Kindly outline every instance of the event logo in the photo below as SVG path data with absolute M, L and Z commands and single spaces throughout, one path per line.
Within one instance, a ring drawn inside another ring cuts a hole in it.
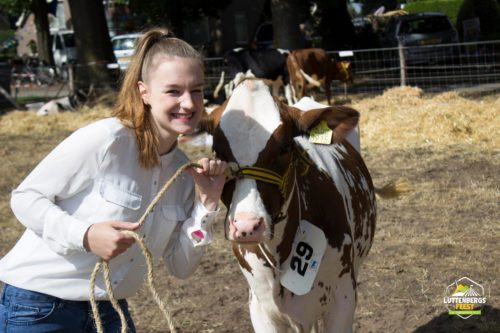
M 447 306 L 449 315 L 456 315 L 464 319 L 466 319 L 474 315 L 481 315 L 481 309 L 486 302 L 486 299 L 483 286 L 467 277 L 463 277 L 448 286 L 445 293 L 444 302 Z

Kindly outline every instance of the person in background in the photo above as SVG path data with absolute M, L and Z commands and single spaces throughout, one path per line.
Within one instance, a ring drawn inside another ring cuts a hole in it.
M 190 168 L 177 179 L 155 207 L 140 229 L 137 222 L 162 186 L 178 169 L 190 161 L 177 145 L 178 135 L 194 132 L 202 116 L 204 71 L 201 55 L 185 42 L 172 36 L 168 29 L 152 28 L 139 40 L 132 62 L 125 75 L 114 112 L 114 117 L 97 121 L 76 131 L 50 152 L 12 193 L 11 206 L 16 218 L 27 228 L 20 240 L 0 261 L 0 280 L 5 283 L 0 304 L 0 332 L 95 332 L 95 325 L 91 313 L 89 280 L 95 264 L 101 259 L 109 261 L 114 294 L 127 318 L 129 332 L 136 331 L 125 299 L 135 294 L 144 281 L 146 264 L 135 238 L 123 234 L 122 230 L 133 230 L 142 236 L 156 261 L 162 258 L 171 274 L 183 279 L 194 272 L 212 238 L 211 225 L 217 214 L 219 200 L 225 180 L 226 162 L 202 157 L 198 162 L 201 168 Z M 108 299 L 103 280 L 100 274 L 96 282 L 95 293 L 105 332 L 119 332 L 120 320 Z

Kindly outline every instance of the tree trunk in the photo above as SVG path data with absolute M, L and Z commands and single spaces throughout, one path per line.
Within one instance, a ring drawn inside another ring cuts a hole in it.
M 354 27 L 351 20 L 351 17 L 347 9 L 347 0 L 323 0 L 318 2 L 318 5 L 321 10 L 321 21 L 319 27 L 319 31 L 322 37 L 322 47 L 327 50 L 343 50 L 352 48 L 355 40 Z
M 38 57 L 44 64 L 54 66 L 53 52 L 52 54 L 48 17 L 48 8 L 46 0 L 32 0 L 31 3 L 31 8 L 30 8 L 34 15 L 35 24 L 37 37 L 37 47 Z
M 291 50 L 301 48 L 303 47 L 299 25 L 298 0 L 271 0 L 271 6 L 273 30 L 273 36 L 275 47 Z
M 108 65 L 117 63 L 114 55 L 108 29 L 102 0 L 69 0 L 69 4 L 75 36 L 75 41 L 77 60 L 76 66 L 74 72 L 74 87 L 77 92 L 81 90 L 87 94 L 92 89 L 98 96 L 108 91 L 116 89 L 120 72 L 118 68 L 109 68 Z

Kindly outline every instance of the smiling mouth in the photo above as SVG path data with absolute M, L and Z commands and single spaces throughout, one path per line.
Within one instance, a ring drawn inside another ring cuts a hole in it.
M 194 115 L 194 113 L 186 114 L 175 113 L 175 114 L 170 115 L 175 119 L 191 119 Z

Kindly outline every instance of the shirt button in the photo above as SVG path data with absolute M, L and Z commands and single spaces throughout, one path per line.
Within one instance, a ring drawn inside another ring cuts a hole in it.
M 133 258 L 129 260 L 131 263 L 135 260 Z
M 157 181 L 155 180 L 153 184 L 156 185 L 157 185 Z
M 112 285 L 117 285 L 119 283 L 116 281 L 111 282 L 114 284 Z

